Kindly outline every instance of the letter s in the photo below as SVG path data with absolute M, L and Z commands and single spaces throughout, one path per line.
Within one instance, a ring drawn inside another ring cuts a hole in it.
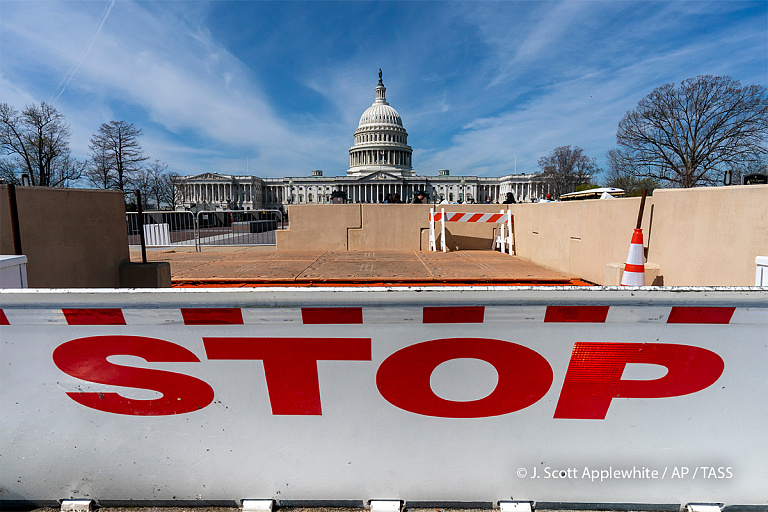
M 149 416 L 183 414 L 204 408 L 213 401 L 214 392 L 206 382 L 187 375 L 160 370 L 132 367 L 114 364 L 107 361 L 107 357 L 114 355 L 130 355 L 140 357 L 149 362 L 199 362 L 198 358 L 189 350 L 181 346 L 164 340 L 147 337 L 110 335 L 106 336 L 94 336 L 75 339 L 58 346 L 53 353 L 53 361 L 60 370 L 73 377 L 95 383 L 152 390 L 161 393 L 162 397 L 150 400 L 126 398 L 114 392 L 67 392 L 69 397 L 84 406 L 104 412 L 129 415 Z

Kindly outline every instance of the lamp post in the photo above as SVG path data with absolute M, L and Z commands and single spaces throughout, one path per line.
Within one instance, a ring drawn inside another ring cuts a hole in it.
M 726 170 L 724 175 L 724 179 L 723 182 L 725 186 L 730 186 L 732 183 L 732 171 L 730 170 Z
M 466 179 L 464 178 L 462 178 L 460 184 L 461 182 L 462 205 L 464 203 L 466 203 L 466 196 L 465 191 Z
M 288 201 L 289 199 L 289 204 L 292 204 L 293 200 L 293 192 L 292 194 L 294 183 L 293 179 L 289 179 L 289 183 L 288 181 L 289 187 L 289 196 Z

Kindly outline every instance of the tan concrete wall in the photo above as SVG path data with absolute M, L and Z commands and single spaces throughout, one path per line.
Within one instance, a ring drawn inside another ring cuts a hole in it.
M 647 199 L 642 226 L 648 263 L 659 266 L 659 276 L 655 283 L 670 286 L 749 286 L 754 284 L 755 256 L 768 254 L 768 186 L 734 186 L 676 190 L 658 190 Z M 515 217 L 515 248 L 518 256 L 599 284 L 607 282 L 607 264 L 625 262 L 641 198 L 620 199 L 509 205 Z M 353 205 L 299 205 L 289 207 L 291 229 L 278 233 L 278 250 L 322 249 L 327 250 L 428 250 L 428 205 Z M 493 225 L 449 223 L 446 229 L 446 242 L 450 250 L 490 249 Z M 507 205 L 437 205 L 449 212 L 498 212 Z
M 22 250 L 28 259 L 27 271 L 29 287 L 63 288 L 76 287 L 119 287 L 119 264 L 129 261 L 129 254 L 123 193 L 114 191 L 28 187 L 16 187 Z M 0 254 L 14 254 L 7 186 L 0 186 Z
M 665 286 L 688 285 L 754 285 L 755 273 L 755 257 L 768 255 L 768 185 L 752 185 L 681 190 L 672 189 L 656 191 L 654 196 L 657 206 L 654 210 L 653 227 L 650 236 L 648 260 L 659 264 Z
M 287 207 L 290 229 L 277 231 L 276 240 L 278 250 L 285 251 L 294 251 L 318 249 L 337 251 L 348 251 L 348 229 L 361 229 L 361 205 L 356 204 L 336 205 L 329 205 L 291 205 Z
M 290 230 L 277 231 L 277 248 L 281 251 L 291 251 L 313 249 L 340 251 L 401 250 L 428 250 L 429 215 L 430 205 L 408 204 L 347 204 L 343 205 L 292 205 L 288 207 Z M 446 238 L 449 248 L 456 250 L 490 249 L 494 225 L 451 223 L 446 227 Z M 500 212 L 500 205 L 477 205 L 463 207 L 459 205 L 444 205 L 446 212 L 459 211 Z
M 358 205 L 361 209 L 361 228 L 349 230 L 349 250 L 353 251 L 376 250 L 411 250 L 415 247 L 420 248 L 420 228 L 429 225 L 422 219 L 428 219 L 429 205 L 391 204 L 372 204 L 370 205 Z
M 637 220 L 640 198 L 619 199 L 527 204 L 517 205 L 515 221 L 516 254 L 540 264 L 566 272 L 591 282 L 602 284 L 605 276 L 605 264 L 613 262 L 625 262 L 631 237 Z M 651 205 L 655 199 L 647 198 L 643 225 L 644 233 L 648 232 Z

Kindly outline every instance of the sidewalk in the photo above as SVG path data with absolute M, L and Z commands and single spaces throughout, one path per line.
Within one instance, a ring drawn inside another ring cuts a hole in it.
M 147 261 L 170 261 L 173 286 L 251 286 L 280 285 L 311 286 L 334 285 L 368 285 L 379 284 L 395 286 L 424 285 L 473 285 L 482 284 L 515 285 L 590 285 L 576 277 L 512 256 L 492 251 L 461 251 L 445 253 L 411 251 L 397 252 L 383 251 L 361 252 L 308 251 L 294 252 L 280 252 L 241 247 L 220 251 L 208 250 L 198 253 L 183 249 L 147 249 Z M 131 250 L 131 262 L 141 262 L 141 251 Z

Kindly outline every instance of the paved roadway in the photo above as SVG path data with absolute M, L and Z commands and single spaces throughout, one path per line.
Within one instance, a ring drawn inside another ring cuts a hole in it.
M 173 286 L 230 285 L 315 285 L 348 284 L 370 285 L 375 284 L 408 285 L 465 284 L 578 285 L 588 284 L 571 275 L 548 268 L 517 257 L 493 251 L 460 251 L 445 253 L 410 251 L 366 251 L 362 252 L 332 251 L 279 252 L 268 248 L 241 247 L 235 248 L 203 248 L 203 252 L 196 252 L 191 248 L 147 249 L 148 261 L 170 261 Z M 131 261 L 141 261 L 140 251 L 131 250 Z

